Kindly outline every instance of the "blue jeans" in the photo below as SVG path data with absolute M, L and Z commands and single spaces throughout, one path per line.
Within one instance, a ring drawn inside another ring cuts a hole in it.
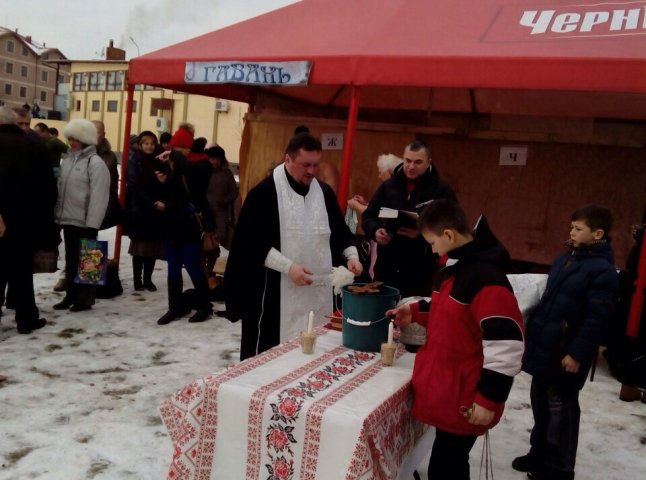
M 560 472 L 573 472 L 575 467 L 580 419 L 580 409 L 578 400 L 579 390 L 575 388 L 567 388 L 559 387 L 533 377 L 531 386 L 530 394 L 534 423 L 530 438 L 531 454 L 544 464 L 549 471 Z
M 176 310 L 181 309 L 181 297 L 183 285 L 182 272 L 182 267 L 185 267 L 191 279 L 197 294 L 199 305 L 205 308 L 210 307 L 208 283 L 203 270 L 201 261 L 202 255 L 201 246 L 199 241 L 178 243 L 164 242 L 164 251 L 167 262 L 168 269 L 167 273 L 169 304 L 169 310 Z

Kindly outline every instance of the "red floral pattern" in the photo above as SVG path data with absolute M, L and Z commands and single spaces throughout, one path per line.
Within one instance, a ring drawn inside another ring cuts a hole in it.
M 247 462 L 246 478 L 268 480 L 315 479 L 323 419 L 326 410 L 375 375 L 382 368 L 375 355 L 351 351 L 339 346 L 254 392 L 249 407 Z M 173 444 L 173 458 L 167 478 L 173 480 L 206 480 L 211 478 L 218 421 L 217 397 L 219 386 L 255 369 L 300 347 L 295 339 L 231 368 L 189 384 L 160 406 L 160 412 Z M 366 419 L 356 444 L 352 463 L 346 472 L 338 472 L 348 480 L 363 478 L 385 479 L 395 477 L 397 467 L 424 432 L 425 426 L 414 423 L 410 417 L 410 394 L 408 384 L 404 386 Z M 300 471 L 296 470 L 296 455 L 300 455 Z M 300 436 L 293 435 L 296 427 L 302 428 Z M 260 455 L 263 448 L 272 455 Z M 266 407 L 267 415 L 263 426 L 263 413 Z M 297 443 L 296 438 L 302 439 L 302 445 Z
M 281 454 L 287 455 L 289 459 L 288 463 L 293 467 L 294 451 L 292 447 L 298 442 L 292 434 L 306 398 L 311 399 L 324 392 L 360 367 L 376 358 L 376 354 L 352 351 L 347 350 L 339 356 L 335 357 L 330 364 L 322 366 L 320 369 L 309 374 L 306 379 L 293 386 L 286 388 L 277 394 L 277 400 L 269 404 L 272 412 L 268 429 L 267 437 L 275 435 L 277 431 L 290 433 L 285 437 L 289 443 L 278 445 L 282 448 L 276 448 L 275 444 L 268 440 L 266 456 L 271 461 L 265 465 L 269 475 L 266 480 L 283 479 L 276 474 L 276 461 L 286 458 Z M 294 478 L 292 468 L 285 480 L 290 480 Z

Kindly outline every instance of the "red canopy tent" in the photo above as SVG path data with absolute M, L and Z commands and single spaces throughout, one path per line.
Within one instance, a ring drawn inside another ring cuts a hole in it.
M 146 84 L 187 92 L 253 103 L 260 91 L 319 105 L 349 108 L 338 197 L 343 201 L 347 196 L 354 130 L 359 106 L 363 108 L 526 113 L 646 120 L 646 1 L 620 1 L 575 5 L 571 1 L 484 0 L 457 2 L 453 0 L 307 0 L 130 60 L 128 109 L 130 113 L 134 84 Z M 214 61 L 247 64 L 261 62 L 311 61 L 311 70 L 306 85 L 292 86 L 268 85 L 263 80 L 246 84 L 235 81 L 234 75 L 225 83 L 211 83 L 212 77 L 201 83 L 187 83 L 187 64 Z M 646 259 L 642 257 L 637 292 L 641 292 L 640 309 L 646 280 Z M 129 138 L 131 115 L 127 115 L 125 139 Z M 454 95 L 456 89 L 466 89 L 468 96 Z

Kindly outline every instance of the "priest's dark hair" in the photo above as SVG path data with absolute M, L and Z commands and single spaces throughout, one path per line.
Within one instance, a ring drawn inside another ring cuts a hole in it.
M 418 221 L 418 226 L 421 231 L 427 230 L 439 235 L 443 231 L 447 229 L 456 231 L 461 234 L 465 235 L 471 232 L 465 212 L 456 201 L 445 199 L 436 199 L 424 208 Z
M 285 153 L 293 158 L 297 153 L 301 149 L 308 152 L 313 151 L 322 151 L 322 146 L 320 141 L 309 133 L 300 133 L 292 137 L 287 146 Z

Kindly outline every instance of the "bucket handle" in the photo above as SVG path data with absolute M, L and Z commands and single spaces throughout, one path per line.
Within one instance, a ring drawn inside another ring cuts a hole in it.
M 379 323 L 385 320 L 390 319 L 388 318 L 390 317 L 386 316 L 384 317 L 379 319 L 371 322 L 372 321 L 363 322 L 354 320 L 350 318 L 344 318 L 344 320 L 348 323 L 355 326 L 362 327 L 368 327 L 371 325 Z

